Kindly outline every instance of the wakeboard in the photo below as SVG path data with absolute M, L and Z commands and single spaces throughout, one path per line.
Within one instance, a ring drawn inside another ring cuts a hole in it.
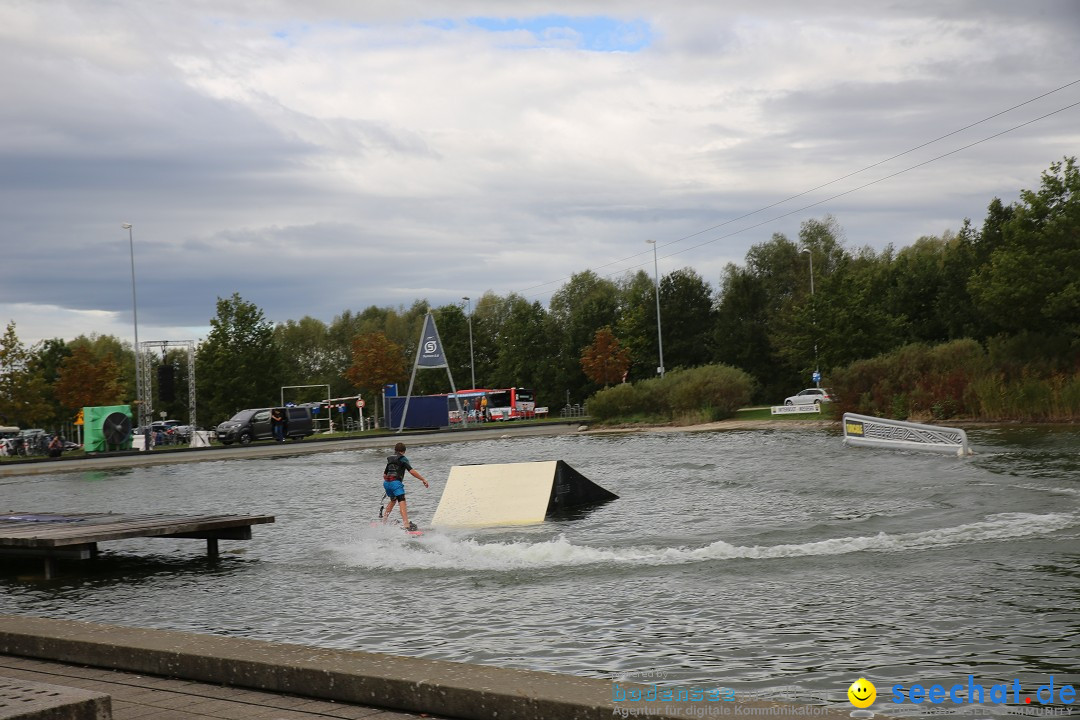
M 422 536 L 425 532 L 413 523 L 411 523 L 411 527 L 405 530 L 406 534 L 416 537 Z M 376 527 L 384 525 L 383 521 L 371 521 L 371 527 Z M 390 523 L 392 526 L 402 528 L 401 522 Z

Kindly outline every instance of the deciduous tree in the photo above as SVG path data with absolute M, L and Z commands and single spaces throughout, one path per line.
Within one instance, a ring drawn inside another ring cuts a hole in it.
M 401 382 L 405 375 L 405 357 L 403 347 L 391 340 L 382 332 L 372 332 L 356 336 L 352 343 L 352 364 L 345 373 L 346 378 L 357 388 L 373 397 L 379 397 L 384 385 L 394 382 Z
M 57 400 L 68 410 L 76 412 L 86 406 L 102 406 L 119 404 L 123 395 L 123 388 L 120 379 L 120 369 L 114 358 L 110 355 L 98 358 L 86 344 L 76 345 L 71 355 L 62 361 L 54 387 Z
M 581 363 L 584 373 L 592 382 L 607 387 L 616 382 L 624 380 L 630 365 L 630 351 L 621 344 L 609 327 L 605 327 L 596 331 L 592 344 L 585 348 L 581 357 Z
M 18 338 L 15 321 L 10 321 L 0 341 L 0 421 L 10 425 L 31 426 L 39 424 L 48 418 L 51 414 L 46 395 L 46 384 L 40 370 L 31 363 L 32 355 Z
M 244 408 L 266 407 L 278 402 L 283 376 L 283 363 L 274 340 L 273 324 L 265 318 L 262 310 L 252 303 L 244 301 L 237 292 L 228 299 L 217 299 L 217 316 L 210 320 L 211 330 L 207 339 L 199 348 L 196 358 L 198 395 L 201 408 L 206 408 L 205 420 L 217 422 Z

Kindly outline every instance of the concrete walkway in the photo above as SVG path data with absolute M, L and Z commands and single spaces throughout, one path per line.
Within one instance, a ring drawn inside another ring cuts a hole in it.
M 385 720 L 399 720 L 443 717 L 438 716 L 391 711 L 365 706 L 175 679 L 5 655 L 0 655 L 0 677 L 92 691 L 111 696 L 112 716 L 113 720 L 204 720 L 209 717 L 230 720 L 323 720 L 327 718 Z
M 846 720 L 845 708 L 750 700 L 695 698 L 683 687 L 684 697 L 657 698 L 657 685 L 648 685 L 535 671 L 247 639 L 26 616 L 0 615 L 0 675 L 19 673 L 18 679 L 104 692 L 113 697 L 115 717 L 180 719 L 209 717 L 264 720 L 321 717 L 354 718 L 398 718 L 433 717 L 472 720 L 606 720 L 616 715 L 655 718 L 761 714 L 773 718 Z
M 170 450 L 166 449 L 105 456 L 62 458 L 58 460 L 43 459 L 24 462 L 8 461 L 0 462 L 0 478 L 25 475 L 49 474 L 61 472 L 111 469 L 164 464 L 297 455 L 369 448 L 390 448 L 400 440 L 411 446 L 494 439 L 505 437 L 550 436 L 578 433 L 580 426 L 578 422 L 534 424 L 502 422 L 464 430 L 452 430 L 344 438 L 321 439 L 317 436 L 298 442 L 275 443 L 264 442 L 246 446 L 225 446 L 217 445 L 207 448 Z

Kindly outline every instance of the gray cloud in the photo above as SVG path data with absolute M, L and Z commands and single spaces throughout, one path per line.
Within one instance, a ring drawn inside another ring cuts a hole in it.
M 796 237 L 800 221 L 833 213 L 853 245 L 901 245 L 977 220 L 995 195 L 1009 202 L 1053 161 L 1074 153 L 1080 135 L 1077 108 L 835 200 L 821 201 L 1080 100 L 1080 84 L 948 139 L 740 221 L 736 218 L 855 171 L 1073 80 L 1080 53 L 1073 40 L 1080 16 L 1075 2 L 1011 3 L 758 3 L 532 2 L 514 3 L 515 18 L 609 16 L 648 40 L 637 52 L 588 52 L 585 24 L 508 38 L 464 22 L 469 17 L 503 17 L 506 4 L 494 2 L 360 4 L 327 0 L 301 4 L 282 0 L 270 3 L 33 3 L 0 7 L 0 55 L 8 98 L 0 114 L 0 319 L 15 319 L 24 338 L 98 331 L 126 335 L 130 322 L 130 260 L 124 222 L 134 223 L 141 337 L 199 336 L 214 313 L 215 298 L 239 292 L 277 322 L 309 315 L 328 320 L 346 308 L 405 304 L 422 297 L 437 305 L 491 290 L 545 300 L 569 274 L 593 267 L 606 274 L 652 265 L 646 238 L 659 241 L 662 273 L 691 264 L 715 284 L 723 265 L 778 231 Z

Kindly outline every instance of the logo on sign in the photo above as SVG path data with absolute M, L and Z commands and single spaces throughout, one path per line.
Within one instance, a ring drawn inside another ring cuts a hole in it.
M 864 435 L 864 427 L 862 421 L 848 420 L 845 425 L 845 432 L 849 435 L 863 437 Z
M 429 354 L 433 354 L 437 352 L 438 348 L 437 342 L 433 340 L 427 340 L 424 345 L 424 352 Z

